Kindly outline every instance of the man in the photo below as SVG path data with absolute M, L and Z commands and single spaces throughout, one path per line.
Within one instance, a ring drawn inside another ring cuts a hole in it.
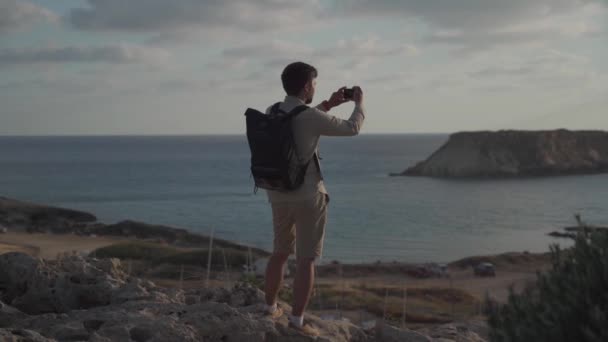
M 363 94 L 361 88 L 354 86 L 352 99 L 345 97 L 345 86 L 332 94 L 330 98 L 317 106 L 304 111 L 293 119 L 293 131 L 296 148 L 301 160 L 312 160 L 308 166 L 303 184 L 298 189 L 289 192 L 267 191 L 273 214 L 274 240 L 274 249 L 266 270 L 265 286 L 267 313 L 274 318 L 280 317 L 283 313 L 281 308 L 277 307 L 277 294 L 282 284 L 284 266 L 290 254 L 296 253 L 296 271 L 293 288 L 294 294 L 293 310 L 289 318 L 289 326 L 308 336 L 318 336 L 318 330 L 303 322 L 303 315 L 311 295 L 314 282 L 314 260 L 321 256 L 323 243 L 329 197 L 324 185 L 317 151 L 320 136 L 353 136 L 358 134 L 364 121 Z M 287 113 L 299 105 L 312 103 L 316 85 L 317 69 L 303 62 L 295 62 L 286 67 L 281 76 L 283 87 L 287 94 L 279 108 Z M 348 120 L 343 120 L 327 113 L 333 108 L 351 100 L 355 103 L 354 111 Z

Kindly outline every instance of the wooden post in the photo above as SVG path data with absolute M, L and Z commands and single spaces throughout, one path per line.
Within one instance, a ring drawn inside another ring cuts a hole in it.
M 406 322 L 406 312 L 407 294 L 407 287 L 404 281 L 403 290 L 403 302 L 402 321 L 402 328 L 405 328 Z
M 183 264 L 181 265 L 180 266 L 180 273 L 179 284 L 179 288 L 180 290 L 183 289 L 183 280 L 184 268 Z
M 342 319 L 343 317 L 342 306 L 343 308 L 344 296 L 345 288 L 343 276 L 343 271 L 342 264 L 339 264 L 339 268 L 340 284 L 341 293 L 340 300 L 338 308 L 339 308 L 339 318 Z
M 209 288 L 211 263 L 212 255 L 213 244 L 214 228 L 212 228 L 211 234 L 209 238 L 208 260 L 207 266 L 206 283 L 206 288 Z
M 245 264 L 246 270 L 247 275 L 249 271 L 249 265 L 250 263 L 249 258 L 249 254 L 247 251 L 246 256 L 246 266 Z
M 454 315 L 455 317 L 454 299 L 452 299 L 451 302 L 451 312 L 452 318 L 453 320 L 455 319 Z M 453 290 L 453 280 L 450 276 L 450 292 L 454 291 Z
M 388 287 L 386 287 L 385 290 L 385 295 L 383 307 L 383 322 L 387 321 L 386 320 L 387 309 L 388 291 Z
M 229 275 L 227 259 L 226 257 L 225 250 L 224 248 L 221 248 L 222 255 L 223 257 L 225 273 L 226 273 L 226 280 L 229 280 Z
M 251 249 L 251 247 L 248 247 L 248 272 L 251 272 L 253 261 Z

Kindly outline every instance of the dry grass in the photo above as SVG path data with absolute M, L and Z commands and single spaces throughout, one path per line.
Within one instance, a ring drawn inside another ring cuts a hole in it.
M 163 264 L 178 265 L 183 265 L 197 267 L 207 267 L 208 249 L 202 248 L 181 248 L 149 242 L 133 241 L 102 247 L 92 252 L 96 257 L 105 258 L 114 258 L 146 261 L 152 266 L 156 267 Z M 247 262 L 247 252 L 233 249 L 225 249 L 214 248 L 212 253 L 211 260 L 212 270 L 224 270 L 227 265 L 230 269 L 240 267 Z M 167 277 L 175 277 L 175 268 L 170 267 L 163 273 L 173 273 Z M 254 260 L 259 256 L 252 252 Z
M 438 288 L 408 288 L 404 299 L 403 288 L 379 285 L 370 286 L 360 285 L 319 284 L 315 291 L 316 298 L 312 300 L 313 309 L 320 310 L 337 307 L 343 310 L 364 310 L 378 317 L 385 317 L 389 320 L 398 321 L 402 320 L 404 300 L 406 305 L 406 321 L 413 323 L 443 323 L 476 315 L 478 311 L 479 301 L 468 293 L 460 289 Z

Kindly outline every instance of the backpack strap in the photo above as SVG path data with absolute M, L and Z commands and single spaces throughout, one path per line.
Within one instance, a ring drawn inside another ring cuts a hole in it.
M 272 115 L 276 115 L 278 114 L 280 110 L 279 107 L 281 103 L 282 102 L 276 102 L 271 108 L 269 114 Z
M 289 118 L 293 118 L 309 108 L 307 105 L 300 105 L 294 108 L 288 113 L 287 114 Z
M 306 110 L 310 108 L 309 106 L 305 105 L 300 105 L 294 108 L 288 113 L 283 112 L 279 107 L 281 103 L 279 102 L 272 105 L 270 113 L 274 115 L 280 112 L 285 113 L 287 119 L 292 119 Z M 322 180 L 323 178 L 320 165 L 319 157 L 316 151 L 313 155 L 312 161 L 314 162 L 317 169 Z
M 290 118 L 294 118 L 295 117 L 304 111 L 310 108 L 306 105 L 301 105 L 296 107 L 291 111 L 287 114 Z M 323 180 L 323 177 L 320 164 L 320 158 L 317 151 L 313 154 L 312 160 L 315 164 L 316 167 L 319 173 L 321 180 Z
M 290 119 L 298 115 L 305 110 L 309 108 L 308 106 L 304 105 L 300 105 L 294 108 L 289 112 L 286 112 L 280 109 L 280 106 L 281 102 L 276 102 L 271 108 L 269 114 L 272 115 L 276 115 L 280 113 L 285 115 L 287 116 L 285 117 Z
M 323 180 L 323 175 L 321 170 L 320 161 L 321 158 L 319 157 L 318 152 L 315 152 L 313 155 L 313 159 L 319 173 L 320 179 Z

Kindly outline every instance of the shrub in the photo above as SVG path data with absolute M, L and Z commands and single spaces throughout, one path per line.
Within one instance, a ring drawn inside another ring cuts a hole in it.
M 516 294 L 512 291 L 506 304 L 490 317 L 490 340 L 495 341 L 546 341 L 559 342 L 564 341 L 591 342 L 608 341 L 608 234 L 604 232 L 596 232 L 588 235 L 584 233 L 578 235 L 574 245 L 569 251 L 563 251 L 557 246 L 551 246 L 552 268 L 548 272 L 538 275 L 536 283 L 528 287 L 520 294 Z

